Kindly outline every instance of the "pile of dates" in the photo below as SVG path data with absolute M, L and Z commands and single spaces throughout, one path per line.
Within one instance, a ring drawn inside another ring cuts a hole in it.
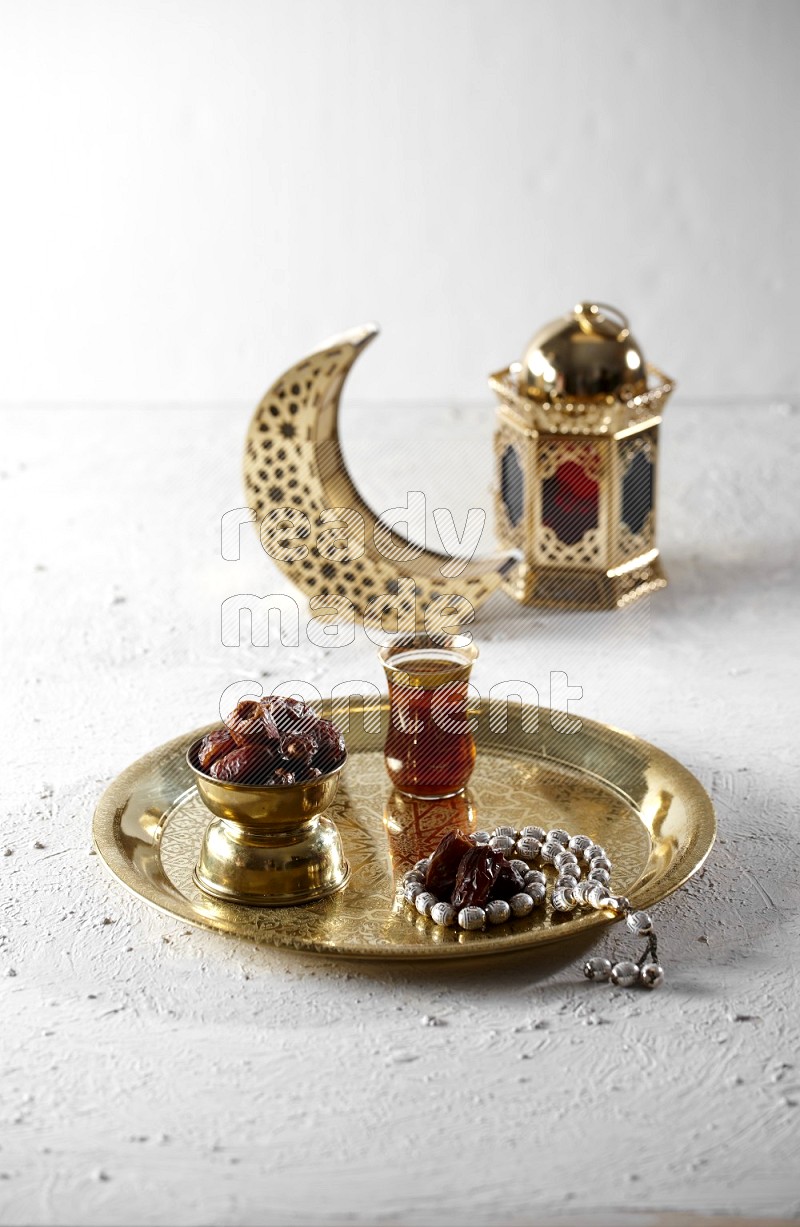
M 523 862 L 510 860 L 500 851 L 484 843 L 477 844 L 461 831 L 453 831 L 444 837 L 429 857 L 404 876 L 404 895 L 423 914 L 429 916 L 438 924 L 458 924 L 464 928 L 482 927 L 485 919 L 500 924 L 512 915 L 525 915 L 544 898 L 544 875 L 527 867 Z M 537 879 L 535 897 L 528 895 L 533 877 Z
M 218 781 L 261 786 L 294 784 L 317 778 L 338 768 L 344 760 L 346 752 L 344 740 L 332 722 L 321 718 L 312 707 L 293 697 L 270 696 L 261 700 L 242 699 L 222 727 L 208 732 L 197 748 L 195 766 Z
M 484 907 L 493 899 L 508 899 L 524 889 L 524 879 L 521 873 L 502 853 L 484 845 L 475 846 L 469 838 L 460 831 L 454 831 L 444 837 L 430 857 L 425 876 L 425 887 L 442 900 L 448 900 L 456 910 L 470 906 Z

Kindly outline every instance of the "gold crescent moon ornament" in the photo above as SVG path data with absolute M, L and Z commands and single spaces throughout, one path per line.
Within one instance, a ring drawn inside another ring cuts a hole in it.
M 352 481 L 341 451 L 338 433 L 339 400 L 348 372 L 379 329 L 370 323 L 338 336 L 285 372 L 268 390 L 252 417 L 246 442 L 244 474 L 247 502 L 255 514 L 263 546 L 286 576 L 308 596 L 312 614 L 321 622 L 334 621 L 356 610 L 367 629 L 382 630 L 382 618 L 395 614 L 401 631 L 427 626 L 430 631 L 471 621 L 474 612 L 520 564 L 517 551 L 467 561 L 457 576 L 452 575 L 453 558 L 405 540 L 367 506 Z

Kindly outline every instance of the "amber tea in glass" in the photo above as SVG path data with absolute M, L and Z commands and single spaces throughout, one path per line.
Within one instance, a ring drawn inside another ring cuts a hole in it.
M 424 634 L 400 637 L 380 653 L 388 681 L 390 705 L 390 720 L 385 747 L 385 758 L 388 774 L 396 788 L 415 797 L 433 799 L 453 796 L 464 788 L 473 770 L 476 752 L 468 710 L 468 684 L 471 667 L 479 652 L 467 636 L 443 637 L 440 642 Z

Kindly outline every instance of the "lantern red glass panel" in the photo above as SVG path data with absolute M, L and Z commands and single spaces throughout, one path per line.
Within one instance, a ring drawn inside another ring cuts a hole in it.
M 572 545 L 581 540 L 587 532 L 598 526 L 599 497 L 599 485 L 574 461 L 568 461 L 559 466 L 556 472 L 542 483 L 542 524 L 553 529 L 562 542 Z

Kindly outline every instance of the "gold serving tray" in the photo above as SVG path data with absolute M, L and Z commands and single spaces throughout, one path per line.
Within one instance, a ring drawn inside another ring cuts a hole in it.
M 606 848 L 614 864 L 612 887 L 643 909 L 668 896 L 699 869 L 713 845 L 717 828 L 711 800 L 695 777 L 667 754 L 627 733 L 561 713 L 527 707 L 506 712 L 506 703 L 482 702 L 478 715 L 476 766 L 467 795 L 442 801 L 416 801 L 394 791 L 385 772 L 382 749 L 389 707 L 385 698 L 379 707 L 352 703 L 346 737 L 349 754 L 337 797 L 327 814 L 337 822 L 351 869 L 350 883 L 341 893 L 298 907 L 262 908 L 222 903 L 203 894 L 191 879 L 203 832 L 211 817 L 198 796 L 184 757 L 189 744 L 206 730 L 194 730 L 154 750 L 125 770 L 104 793 L 94 815 L 94 838 L 99 854 L 119 881 L 150 904 L 190 924 L 216 929 L 269 945 L 344 957 L 388 959 L 443 959 L 511 952 L 585 934 L 611 921 L 611 915 L 587 909 L 565 914 L 552 912 L 549 902 L 528 918 L 474 933 L 441 929 L 395 897 L 396 878 L 433 847 L 447 830 L 489 828 L 499 824 L 557 826 L 590 836 Z

